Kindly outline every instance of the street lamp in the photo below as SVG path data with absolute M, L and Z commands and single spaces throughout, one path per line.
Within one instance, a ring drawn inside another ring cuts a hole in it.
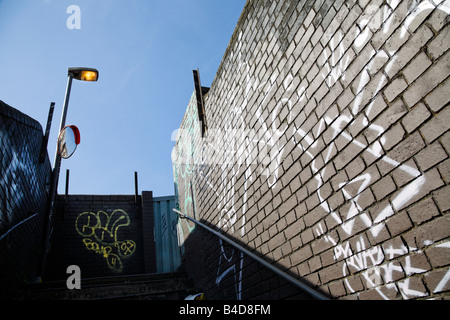
M 66 91 L 62 113 L 60 123 L 60 127 L 58 133 L 59 135 L 65 127 L 66 118 L 68 107 L 71 89 L 73 79 L 84 81 L 97 81 L 99 76 L 98 70 L 92 68 L 74 67 L 68 69 L 68 80 L 67 84 Z M 55 158 L 54 162 L 52 183 L 50 209 L 51 208 L 49 219 L 51 220 L 53 211 L 53 207 L 56 196 L 58 183 L 61 158 L 60 154 L 58 151 L 58 145 L 55 154 Z
M 82 68 L 76 67 L 78 68 L 69 68 L 69 74 L 71 73 L 73 78 L 84 81 L 97 81 L 98 79 L 98 72 L 96 69 L 92 68 Z
M 57 150 L 56 148 L 52 177 L 50 195 L 49 212 L 48 216 L 43 258 L 41 269 L 41 276 L 45 269 L 46 258 L 48 253 L 50 236 L 51 234 L 54 206 L 56 198 L 60 169 L 61 159 L 61 154 L 59 146 L 61 134 L 65 128 L 66 117 L 67 113 L 71 89 L 73 79 L 84 81 L 97 81 L 99 74 L 98 70 L 93 68 L 76 67 L 72 68 L 68 68 L 68 78 L 65 96 L 58 134 Z M 79 142 L 79 135 L 78 140 Z
M 61 117 L 60 126 L 58 133 L 60 133 L 64 129 L 71 89 L 73 79 L 84 81 L 97 81 L 99 73 L 97 69 L 91 68 L 75 67 L 68 69 L 68 80 L 67 84 L 66 91 L 62 113 Z M 58 182 L 57 180 L 59 176 L 59 170 L 61 158 L 57 151 L 55 154 L 55 158 L 53 171 L 54 177 L 56 179 L 54 188 L 52 189 L 52 197 L 53 193 L 57 193 L 53 189 L 57 190 L 56 189 Z

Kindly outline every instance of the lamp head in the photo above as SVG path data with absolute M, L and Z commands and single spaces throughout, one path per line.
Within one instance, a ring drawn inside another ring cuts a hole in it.
M 75 67 L 73 68 L 69 68 L 68 70 L 68 74 L 73 76 L 72 77 L 75 79 L 83 81 L 97 81 L 98 79 L 99 73 L 97 69 L 91 68 Z

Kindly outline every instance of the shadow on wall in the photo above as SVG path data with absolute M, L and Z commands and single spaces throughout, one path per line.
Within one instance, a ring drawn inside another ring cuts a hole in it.
M 201 227 L 196 226 L 184 241 L 185 254 L 182 258 L 182 267 L 188 274 L 205 293 L 206 299 L 213 300 L 251 300 L 255 299 L 264 300 L 287 300 L 291 299 L 302 300 L 313 300 L 313 297 L 254 260 Z M 229 239 L 262 258 L 269 263 L 293 277 L 297 279 L 299 275 L 295 275 L 277 262 L 259 254 L 250 247 L 238 239 L 226 234 Z M 303 279 L 298 279 L 310 287 L 315 288 L 313 284 Z M 214 228 L 206 221 L 202 219 L 200 222 Z

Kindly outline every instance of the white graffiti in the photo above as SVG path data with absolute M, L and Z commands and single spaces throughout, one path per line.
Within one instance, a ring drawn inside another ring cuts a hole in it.
M 196 157 L 186 159 L 204 183 L 216 195 L 218 215 L 217 228 L 243 237 L 249 231 L 247 222 L 248 202 L 254 195 L 252 185 L 261 181 L 275 192 L 287 187 L 280 180 L 285 159 L 293 149 L 298 149 L 312 175 L 308 188 L 309 193 L 317 195 L 320 209 L 348 236 L 355 235 L 355 225 L 364 225 L 375 238 L 381 234 L 387 219 L 416 200 L 427 181 L 425 175 L 415 167 L 385 154 L 389 144 L 387 133 L 389 126 L 371 120 L 388 106 L 384 99 L 389 81 L 399 70 L 398 46 L 404 43 L 436 7 L 432 2 L 425 0 L 419 3 L 415 1 L 389 1 L 381 6 L 368 5 L 352 28 L 345 33 L 339 30 L 330 38 L 329 47 L 333 50 L 323 50 L 319 55 L 306 57 L 296 75 L 291 72 L 295 61 L 288 60 L 282 69 L 273 68 L 272 73 L 261 78 L 254 71 L 258 59 L 250 59 L 240 51 L 244 45 L 243 32 L 240 32 L 227 58 L 235 67 L 231 71 L 242 76 L 239 80 L 234 80 L 224 100 L 228 110 L 219 128 L 208 128 L 207 136 L 192 154 Z M 340 244 L 328 234 L 326 226 L 321 221 L 314 226 L 317 237 L 323 237 L 333 245 L 335 260 L 345 259 L 343 277 L 348 275 L 347 269 L 361 273 L 368 287 L 375 287 L 382 298 L 389 298 L 378 286 L 386 282 L 385 287 L 394 286 L 395 272 L 420 273 L 425 271 L 410 265 L 410 258 L 406 256 L 406 264 L 402 269 L 396 261 L 385 262 L 385 256 L 421 252 L 415 248 L 391 248 L 385 253 L 377 246 L 372 247 L 361 238 L 357 242 L 358 252 L 352 252 L 348 243 Z M 348 162 L 343 151 L 369 158 L 388 172 L 394 169 L 408 177 L 408 182 L 376 211 L 369 214 L 364 206 L 363 196 L 368 188 L 380 178 L 364 168 L 349 178 L 343 176 L 335 183 L 347 206 L 333 204 L 329 197 L 330 178 L 336 175 L 335 166 L 346 167 Z M 236 252 L 227 253 L 220 241 L 221 252 L 216 280 L 218 286 L 225 276 L 233 274 L 236 280 L 236 297 L 241 298 L 243 276 L 242 272 L 243 258 L 236 258 Z M 397 284 L 404 299 L 425 295 L 410 288 L 409 278 Z M 184 143 L 191 144 L 190 129 L 180 129 L 177 146 Z M 367 44 L 375 34 L 389 44 L 377 49 Z M 255 129 L 250 129 L 246 116 L 254 104 L 255 94 L 259 103 L 252 113 Z M 359 69 L 353 62 L 361 54 L 365 54 L 369 62 Z M 310 76 L 310 66 L 319 59 L 322 67 Z M 212 181 L 212 171 L 206 167 L 219 168 L 219 180 Z M 447 2 L 436 8 L 449 15 L 450 9 Z M 341 84 L 352 90 L 347 101 L 340 102 L 346 90 Z M 437 287 L 445 286 L 450 276 L 448 272 Z M 277 53 L 281 45 L 276 41 L 272 50 Z M 322 108 L 317 119 L 311 110 Z M 401 107 L 396 110 L 400 116 L 408 111 Z M 346 285 L 350 292 L 355 291 L 346 279 Z M 371 139 L 361 139 L 360 131 Z M 396 97 L 389 97 L 389 103 L 394 102 Z M 398 12 L 408 13 L 406 17 L 400 16 Z M 338 111 L 337 102 L 341 110 L 347 107 L 345 112 Z M 185 161 L 178 156 L 178 163 Z
M 13 156 L 8 159 L 7 153 L 4 158 L 10 160 L 8 165 L 0 177 L 0 187 L 5 191 L 4 198 L 0 203 L 1 212 L 0 217 L 7 224 L 12 225 L 18 222 L 17 219 L 22 219 L 19 211 L 23 209 L 26 196 L 37 203 L 39 189 L 38 184 L 38 179 L 35 166 L 35 160 L 32 159 L 31 153 L 28 145 L 18 146 L 12 143 L 8 133 L 0 130 L 0 141 L 6 146 L 12 146 L 8 149 Z M 27 194 L 26 185 L 30 186 Z M 7 199 L 14 199 L 14 201 L 7 201 Z
M 343 269 L 343 276 L 349 275 L 349 272 L 353 274 L 361 272 L 361 276 L 365 281 L 365 288 L 374 288 L 383 299 L 388 300 L 390 299 L 382 290 L 387 289 L 400 292 L 404 299 L 426 296 L 428 292 L 415 290 L 410 287 L 410 282 L 408 278 L 398 283 L 398 289 L 394 282 L 398 276 L 418 274 L 426 272 L 428 270 L 413 266 L 410 253 L 414 253 L 417 255 L 424 255 L 423 251 L 403 244 L 395 249 L 392 244 L 383 251 L 380 246 L 368 247 L 367 246 L 363 237 L 356 241 L 356 253 L 352 251 L 348 242 L 344 244 L 338 244 L 330 235 L 324 237 L 334 245 L 334 259 L 337 261 L 344 260 Z M 450 272 L 448 271 L 433 291 L 440 292 L 450 280 Z M 356 292 L 347 278 L 343 281 L 350 293 Z M 450 242 L 446 242 L 436 246 L 438 248 L 450 249 Z M 404 256 L 402 263 L 392 259 Z M 384 288 L 380 286 L 386 283 Z
M 381 94 L 381 90 L 387 83 L 386 76 L 381 71 L 379 76 L 374 76 L 375 81 L 370 85 L 367 78 L 361 77 L 359 82 L 355 85 L 357 94 L 353 102 L 352 111 L 353 116 L 341 115 L 334 119 L 326 116 L 320 120 L 320 125 L 313 137 L 313 133 L 306 134 L 300 127 L 294 133 L 300 136 L 297 140 L 302 142 L 297 146 L 313 159 L 311 167 L 314 177 L 317 181 L 317 192 L 323 209 L 330 214 L 349 236 L 351 234 L 355 220 L 348 220 L 359 214 L 361 219 L 366 226 L 371 228 L 372 236 L 377 236 L 384 225 L 380 223 L 393 214 L 418 193 L 421 187 L 425 182 L 425 177 L 416 169 L 405 164 L 400 163 L 382 154 L 382 148 L 386 142 L 386 138 L 383 134 L 387 129 L 369 122 L 373 107 L 377 101 L 376 96 Z M 368 186 L 372 178 L 370 174 L 364 173 L 351 180 L 342 181 L 339 185 L 345 197 L 351 204 L 344 221 L 326 199 L 321 196 L 321 188 L 324 184 L 324 177 L 329 169 L 328 164 L 337 151 L 334 144 L 330 144 L 325 156 L 323 168 L 317 168 L 315 164 L 317 154 L 312 153 L 318 144 L 314 137 L 318 137 L 323 129 L 323 121 L 333 129 L 333 136 L 332 141 L 338 136 L 345 139 L 365 152 L 393 167 L 401 170 L 415 179 L 406 186 L 402 190 L 392 201 L 392 207 L 388 205 L 380 211 L 377 217 L 372 222 L 368 215 L 363 213 L 358 201 L 361 194 Z M 370 27 L 379 26 L 386 21 L 383 27 L 383 33 L 392 32 L 391 24 L 400 19 L 385 8 L 378 10 L 378 6 L 369 7 L 362 23 L 366 22 Z M 373 130 L 378 138 L 370 146 L 354 138 L 344 130 L 348 124 L 352 126 L 363 126 L 366 131 Z M 345 78 L 346 67 L 348 66 L 348 56 L 338 64 L 332 56 L 330 65 L 337 65 L 329 74 L 323 73 L 322 77 L 329 84 L 334 84 L 339 77 Z M 410 8 L 411 14 L 406 20 L 404 25 L 407 29 L 417 18 L 423 19 L 435 8 L 427 1 L 423 1 L 415 8 Z M 362 74 L 374 73 L 373 66 L 383 64 L 386 55 L 373 53 L 374 59 L 362 70 Z M 360 186 L 356 193 L 351 195 L 347 192 L 345 187 L 360 181 Z M 403 38 L 407 36 L 405 32 L 394 33 L 391 42 L 404 42 Z M 354 40 L 366 44 L 371 33 L 362 33 Z M 346 49 L 341 41 L 337 48 L 337 57 L 344 57 Z M 360 114 L 363 102 L 372 101 L 363 115 L 355 119 L 354 116 Z M 298 92 L 305 92 L 307 88 L 303 87 Z

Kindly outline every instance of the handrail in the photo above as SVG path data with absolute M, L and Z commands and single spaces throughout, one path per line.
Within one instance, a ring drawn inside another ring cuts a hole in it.
M 2 235 L 0 237 L 0 242 L 4 238 L 16 228 L 20 226 L 22 224 L 33 218 L 39 214 L 37 213 L 36 213 L 29 217 L 28 217 L 15 225 L 12 227 L 6 232 Z
M 309 294 L 315 298 L 321 300 L 328 300 L 330 299 L 318 292 L 286 273 L 256 255 L 240 245 L 236 243 L 222 234 L 216 231 L 202 223 L 196 220 L 177 210 L 178 209 L 172 209 L 182 218 L 187 219 L 199 225 L 208 231 L 212 233 L 228 243 L 250 257 L 280 276 Z

